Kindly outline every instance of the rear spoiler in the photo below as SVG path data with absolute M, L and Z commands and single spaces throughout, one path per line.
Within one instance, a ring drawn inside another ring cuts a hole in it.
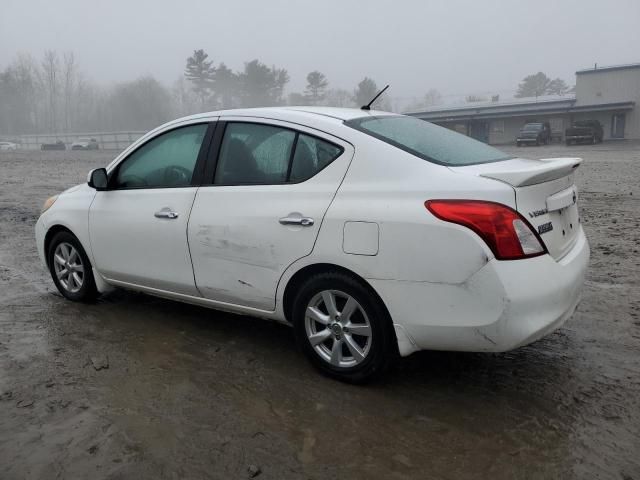
M 514 159 L 508 161 L 477 165 L 477 175 L 487 178 L 498 180 L 509 184 L 515 187 L 520 187 L 542 183 L 564 177 L 572 173 L 582 162 L 582 158 L 547 158 L 549 159 L 533 160 Z

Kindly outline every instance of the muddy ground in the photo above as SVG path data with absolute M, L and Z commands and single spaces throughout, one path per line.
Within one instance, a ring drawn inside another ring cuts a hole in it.
M 61 298 L 38 260 L 32 231 L 41 205 L 48 196 L 85 179 L 89 169 L 107 164 L 114 152 L 0 152 L 0 479 L 247 478 L 255 474 L 261 479 L 393 478 L 460 479 L 569 478 L 640 479 L 640 143 L 623 142 L 581 147 L 550 146 L 508 150 L 531 157 L 580 156 L 586 160 L 579 174 L 582 216 L 593 253 L 582 303 L 575 315 L 561 330 L 534 344 L 506 354 L 420 353 L 402 360 L 393 374 L 371 386 L 355 387 L 328 380 L 313 371 L 294 347 L 292 332 L 287 327 L 126 292 L 115 292 L 93 305 L 76 305 Z

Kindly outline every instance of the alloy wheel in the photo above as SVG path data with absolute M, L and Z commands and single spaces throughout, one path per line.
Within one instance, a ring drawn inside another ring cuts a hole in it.
M 305 328 L 308 340 L 318 356 L 334 367 L 348 368 L 358 365 L 364 361 L 371 350 L 372 340 L 372 331 L 369 319 L 365 311 L 355 298 L 339 290 L 324 290 L 313 296 L 307 306 L 305 313 Z
M 69 293 L 76 293 L 81 289 L 84 283 L 85 274 L 84 267 L 81 256 L 75 247 L 69 243 L 65 242 L 61 242 L 56 248 L 54 254 L 54 272 L 61 286 Z

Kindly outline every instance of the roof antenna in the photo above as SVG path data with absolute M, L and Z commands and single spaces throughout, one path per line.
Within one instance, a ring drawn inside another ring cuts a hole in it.
M 369 111 L 372 104 L 389 88 L 389 85 L 386 85 L 380 92 L 375 95 L 375 96 L 368 104 L 361 107 L 361 110 Z

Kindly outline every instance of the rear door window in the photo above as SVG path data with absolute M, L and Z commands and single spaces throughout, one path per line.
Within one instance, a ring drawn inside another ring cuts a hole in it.
M 324 168 L 342 153 L 342 148 L 324 140 L 283 127 L 256 123 L 231 122 L 226 125 L 220 148 L 213 184 L 220 185 L 268 184 L 296 183 L 309 179 Z

